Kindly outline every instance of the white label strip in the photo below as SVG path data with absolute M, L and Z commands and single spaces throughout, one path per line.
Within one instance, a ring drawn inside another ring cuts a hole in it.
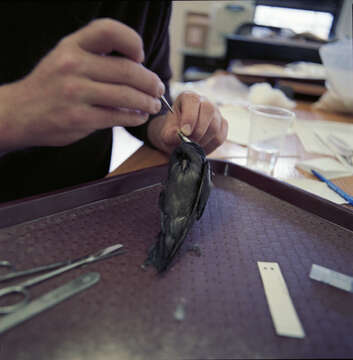
M 314 264 L 313 263 L 309 277 L 312 279 L 328 284 L 335 287 L 353 293 L 353 279 L 352 277 L 318 265 Z
M 304 338 L 305 334 L 289 294 L 285 281 L 283 277 L 278 263 L 270 262 L 257 262 L 263 284 L 266 297 L 274 326 L 277 334 L 281 336 L 285 336 L 299 338 Z

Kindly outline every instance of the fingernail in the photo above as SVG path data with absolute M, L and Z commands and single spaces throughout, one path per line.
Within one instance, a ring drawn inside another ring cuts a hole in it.
M 165 92 L 165 85 L 161 82 L 160 81 L 158 89 L 159 93 L 159 97 L 161 97 Z
M 182 133 L 186 136 L 192 135 L 191 134 L 192 130 L 190 125 L 189 124 L 185 124 L 181 129 Z

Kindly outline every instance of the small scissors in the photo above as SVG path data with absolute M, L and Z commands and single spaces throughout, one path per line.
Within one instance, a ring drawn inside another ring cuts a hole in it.
M 48 273 L 27 280 L 22 283 L 0 289 L 0 298 L 10 294 L 23 294 L 24 299 L 14 304 L 5 306 L 0 306 L 0 314 L 7 314 L 15 311 L 29 302 L 30 295 L 27 289 L 29 287 L 61 274 L 65 272 L 80 266 L 102 260 L 121 253 L 122 244 L 115 244 L 90 255 L 73 260 L 69 260 L 22 271 L 16 271 L 0 277 L 0 282 L 1 282 L 32 274 L 47 270 L 53 270 Z M 7 261 L 0 261 L 0 267 L 5 267 L 13 269 L 13 266 Z

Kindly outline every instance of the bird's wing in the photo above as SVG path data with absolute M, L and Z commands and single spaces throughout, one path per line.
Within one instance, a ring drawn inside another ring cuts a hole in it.
M 205 164 L 204 164 L 201 176 L 201 180 L 199 190 L 197 195 L 195 204 L 196 208 L 195 210 L 196 212 L 196 217 L 198 221 L 201 217 L 206 206 L 210 192 L 211 188 L 211 180 L 210 176 L 211 172 L 210 168 L 210 164 L 208 160 L 205 160 Z

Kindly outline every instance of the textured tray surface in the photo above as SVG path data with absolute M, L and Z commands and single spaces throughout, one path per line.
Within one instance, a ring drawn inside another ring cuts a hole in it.
M 100 283 L 0 336 L 0 359 L 197 359 L 318 357 L 327 358 L 353 356 L 352 330 L 353 326 L 352 295 L 309 279 L 310 266 L 315 263 L 353 276 L 352 254 L 353 250 L 353 237 L 352 232 L 297 208 L 238 180 L 218 175 L 214 180 L 215 185 L 203 216 L 193 227 L 187 238 L 180 254 L 168 272 L 161 276 L 152 268 L 144 270 L 140 267 L 160 228 L 158 202 L 161 186 L 157 185 L 39 219 L 0 230 L 0 247 L 1 259 L 8 259 L 22 269 L 84 255 L 115 243 L 122 243 L 128 251 L 122 255 L 75 270 L 30 289 L 35 298 L 84 272 L 95 271 L 102 273 Z M 273 261 L 279 263 L 293 301 L 306 333 L 304 340 L 276 336 L 257 267 L 257 261 Z M 199 246 L 201 255 L 189 250 L 193 244 Z M 183 320 L 176 320 L 177 313 Z

